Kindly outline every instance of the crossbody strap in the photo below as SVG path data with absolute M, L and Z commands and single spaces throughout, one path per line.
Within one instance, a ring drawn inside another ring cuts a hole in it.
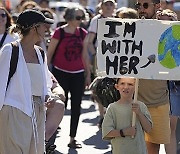
M 10 69 L 9 73 L 8 78 L 6 89 L 6 92 L 9 85 L 10 80 L 16 71 L 18 60 L 19 52 L 19 48 L 17 42 L 13 42 L 11 43 L 12 47 L 12 52 L 10 62 L 10 68 L 9 71 Z
M 0 48 L 1 48 L 4 42 L 7 35 L 7 31 L 6 30 L 2 37 L 0 43 Z
M 60 27 L 59 30 L 60 33 L 60 37 L 57 45 L 56 46 L 54 53 L 52 57 L 52 61 L 51 59 L 52 63 L 57 52 L 59 46 L 64 38 L 64 29 Z
M 80 26 L 79 30 L 80 32 L 80 36 L 83 41 L 84 38 L 84 33 L 82 28 Z
M 45 60 L 45 54 L 43 49 L 39 46 L 37 46 L 41 54 L 43 60 L 43 64 Z

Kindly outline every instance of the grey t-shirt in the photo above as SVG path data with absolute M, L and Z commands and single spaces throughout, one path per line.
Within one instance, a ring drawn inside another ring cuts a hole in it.
M 126 136 L 124 139 L 123 137 L 107 138 L 106 136 L 110 131 L 115 129 L 118 130 L 126 128 L 131 126 L 132 116 L 131 104 L 120 104 L 116 102 L 111 104 L 110 104 L 107 110 L 103 121 L 102 128 L 102 138 L 106 140 L 111 140 L 113 154 L 147 154 L 146 143 L 145 144 L 144 133 L 142 127 L 138 118 L 136 118 L 136 125 L 137 131 L 135 137 L 133 138 L 130 136 Z M 141 102 L 137 102 L 140 106 L 141 112 L 146 116 L 151 123 L 152 123 L 151 117 L 149 112 L 145 104 Z

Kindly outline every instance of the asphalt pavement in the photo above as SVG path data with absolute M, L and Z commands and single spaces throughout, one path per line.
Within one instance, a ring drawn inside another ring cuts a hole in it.
M 111 146 L 109 142 L 105 141 L 102 140 L 101 130 L 97 126 L 99 115 L 97 104 L 91 101 L 90 96 L 89 98 L 89 93 L 87 92 L 83 99 L 82 104 L 81 116 L 80 117 L 79 124 L 77 132 L 77 138 L 76 136 L 77 141 L 81 143 L 83 148 L 79 149 L 70 149 L 67 145 L 69 142 L 70 119 L 70 103 L 68 103 L 67 109 L 66 109 L 64 117 L 60 125 L 60 130 L 57 136 L 55 144 L 56 144 L 56 154 L 111 154 Z M 177 133 L 178 142 L 180 142 L 180 121 L 178 124 L 177 130 L 179 130 Z M 165 146 L 161 145 L 160 152 L 159 154 L 165 154 L 164 147 Z M 177 154 L 180 154 L 180 144 L 178 147 L 179 151 Z

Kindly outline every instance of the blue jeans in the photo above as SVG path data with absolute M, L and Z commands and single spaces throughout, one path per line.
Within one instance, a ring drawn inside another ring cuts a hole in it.
M 170 107 L 171 115 L 178 116 L 180 116 L 180 85 L 176 85 L 174 81 L 170 81 L 169 83 L 170 95 Z

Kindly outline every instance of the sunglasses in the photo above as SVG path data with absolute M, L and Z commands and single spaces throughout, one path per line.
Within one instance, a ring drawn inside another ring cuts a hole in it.
M 142 6 L 144 9 L 148 9 L 148 8 L 150 4 L 155 4 L 153 3 L 146 3 L 140 4 L 142 3 L 136 3 L 135 5 L 136 9 L 140 9 Z
M 7 16 L 5 15 L 7 14 L 3 13 L 1 14 L 0 15 L 3 19 L 4 18 Z
M 76 16 L 75 19 L 77 20 L 81 20 L 85 19 L 85 18 L 84 14 L 83 16 Z

